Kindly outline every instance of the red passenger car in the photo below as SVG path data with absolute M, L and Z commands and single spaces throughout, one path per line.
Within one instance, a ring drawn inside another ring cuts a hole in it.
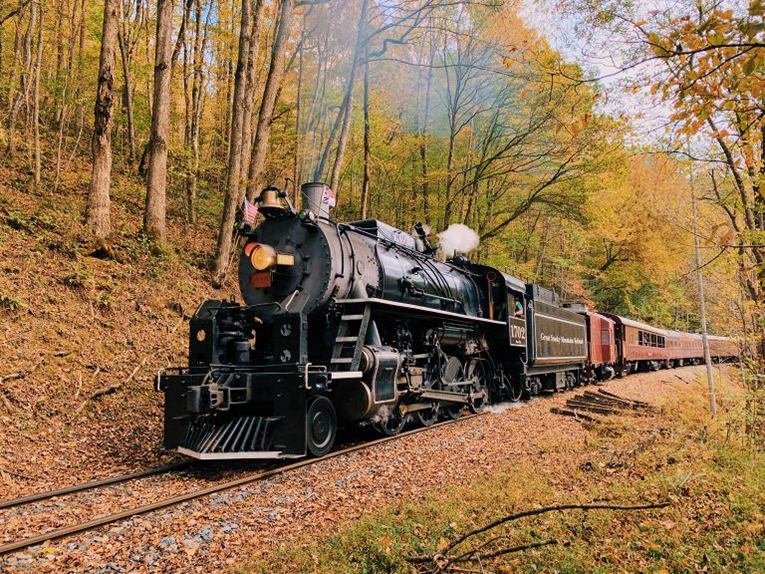
M 608 313 L 602 313 L 614 321 L 617 352 L 619 357 L 615 366 L 617 375 L 621 376 L 640 370 L 656 370 L 661 367 L 669 367 L 672 356 L 667 342 L 671 337 L 668 331 L 616 315 Z
M 729 337 L 709 336 L 710 346 L 710 350 L 712 357 L 721 360 L 725 360 L 739 356 L 739 350 L 735 340 Z

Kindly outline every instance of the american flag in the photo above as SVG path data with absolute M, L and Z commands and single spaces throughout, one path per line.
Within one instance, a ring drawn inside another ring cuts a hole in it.
M 258 214 L 258 209 L 257 205 L 250 203 L 245 196 L 244 203 L 244 222 L 245 222 L 251 225 L 253 224 Z
M 329 187 L 325 185 L 324 187 L 324 191 L 322 199 L 322 208 L 327 207 L 327 208 L 335 206 L 335 196 L 333 190 Z

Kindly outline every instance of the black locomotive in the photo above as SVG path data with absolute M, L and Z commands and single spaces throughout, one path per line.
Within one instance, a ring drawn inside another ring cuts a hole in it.
M 441 417 L 459 417 L 466 408 L 478 412 L 491 402 L 520 399 L 522 395 L 572 386 L 582 381 L 587 353 L 585 317 L 561 307 L 553 292 L 459 256 L 444 262 L 435 257 L 424 233 L 412 235 L 373 219 L 339 224 L 321 216 L 323 185 L 303 185 L 303 211 L 296 213 L 285 193 L 270 187 L 258 199 L 265 220 L 256 228 L 243 227 L 244 246 L 239 269 L 239 281 L 243 302 L 205 301 L 190 322 L 189 368 L 165 370 L 158 375 L 158 386 L 165 394 L 165 446 L 200 459 L 251 458 L 282 458 L 325 455 L 333 446 L 339 424 L 371 424 L 387 435 L 397 434 L 410 419 L 429 426 Z

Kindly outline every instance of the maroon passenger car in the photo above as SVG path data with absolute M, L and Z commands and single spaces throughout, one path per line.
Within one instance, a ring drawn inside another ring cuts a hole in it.
M 668 331 L 616 315 L 608 313 L 602 313 L 614 321 L 617 350 L 619 358 L 616 363 L 615 368 L 617 375 L 621 376 L 640 370 L 656 370 L 661 367 L 669 367 L 672 354 L 667 345 L 667 340 L 671 338 Z

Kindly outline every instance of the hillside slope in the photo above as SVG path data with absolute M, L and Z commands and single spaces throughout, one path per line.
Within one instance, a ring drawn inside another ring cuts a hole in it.
M 66 173 L 55 195 L 45 184 L 39 192 L 30 192 L 19 165 L 0 169 L 0 413 L 0 498 L 129 469 L 149 466 L 168 456 L 161 450 L 161 395 L 152 389 L 156 370 L 185 362 L 189 316 L 204 298 L 228 298 L 237 291 L 230 285 L 220 290 L 211 289 L 205 268 L 214 245 L 214 226 L 203 222 L 192 227 L 184 224 L 182 210 L 169 197 L 169 251 L 161 257 L 152 255 L 140 230 L 144 192 L 141 181 L 132 176 L 114 174 L 112 217 L 116 231 L 114 245 L 119 260 L 97 258 L 86 237 L 82 219 L 89 177 L 86 171 Z

